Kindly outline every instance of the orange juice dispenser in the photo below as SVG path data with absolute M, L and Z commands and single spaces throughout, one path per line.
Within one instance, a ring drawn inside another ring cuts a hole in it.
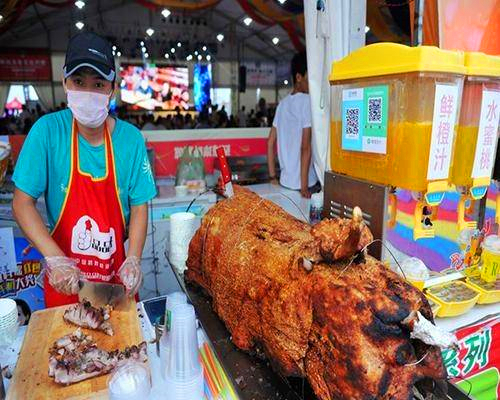
M 460 230 L 477 227 L 477 221 L 465 221 L 466 203 L 471 207 L 474 200 L 480 199 L 486 194 L 495 162 L 495 152 L 497 145 L 497 135 L 500 116 L 500 57 L 477 52 L 465 53 L 466 77 L 464 83 L 462 102 L 450 180 L 461 195 L 458 207 L 458 224 Z
M 356 50 L 340 61 L 333 63 L 330 79 L 332 94 L 331 127 L 331 164 L 333 171 L 356 178 L 381 184 L 410 190 L 417 202 L 414 218 L 414 239 L 434 236 L 433 227 L 423 227 L 422 220 L 425 206 L 436 206 L 440 204 L 448 187 L 448 178 L 454 142 L 457 116 L 460 105 L 465 68 L 463 53 L 443 50 L 430 46 L 411 47 L 393 43 L 376 43 Z M 389 225 L 394 224 L 396 212 L 396 198 L 393 189 L 389 201 L 391 220 Z

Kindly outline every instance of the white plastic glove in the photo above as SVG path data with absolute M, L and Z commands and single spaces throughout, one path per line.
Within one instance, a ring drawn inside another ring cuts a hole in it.
M 129 296 L 134 296 L 137 292 L 142 282 L 142 278 L 141 263 L 139 258 L 135 256 L 130 256 L 125 259 L 119 270 L 118 274 Z
M 79 282 L 81 274 L 77 264 L 76 260 L 63 256 L 52 256 L 50 257 L 46 257 L 42 260 L 42 264 L 47 275 L 50 285 L 59 292 L 68 295 L 77 294 L 79 289 Z

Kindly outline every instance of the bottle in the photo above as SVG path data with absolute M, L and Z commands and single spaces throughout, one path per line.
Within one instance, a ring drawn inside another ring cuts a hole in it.
M 323 211 L 323 192 L 320 192 L 312 194 L 310 204 L 310 213 L 309 217 L 310 223 L 311 225 L 315 224 L 321 220 L 321 216 Z

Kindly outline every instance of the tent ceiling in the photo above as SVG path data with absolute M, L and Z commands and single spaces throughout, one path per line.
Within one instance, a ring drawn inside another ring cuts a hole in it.
M 249 27 L 242 22 L 247 15 L 236 0 L 222 0 L 214 7 L 202 10 L 183 10 L 171 9 L 172 13 L 167 20 L 159 12 L 146 8 L 134 0 L 88 0 L 82 11 L 73 5 L 60 8 L 52 8 L 36 3 L 26 8 L 16 23 L 0 36 L 0 47 L 34 47 L 49 48 L 53 51 L 64 51 L 69 38 L 78 31 L 74 22 L 81 21 L 85 23 L 85 28 L 106 36 L 115 43 L 126 57 L 140 56 L 139 41 L 144 40 L 153 57 L 160 58 L 172 47 L 172 43 L 181 41 L 185 47 L 177 50 L 177 59 L 183 59 L 188 54 L 204 44 L 210 48 L 215 57 L 222 59 L 238 59 L 238 53 L 242 59 L 265 59 L 279 61 L 290 58 L 295 51 L 287 33 L 280 25 L 265 26 L 254 21 Z M 218 33 L 223 33 L 226 39 L 220 44 L 216 38 Z M 148 37 L 145 31 L 150 27 L 156 30 L 152 37 Z M 274 36 L 280 40 L 277 46 L 272 43 Z

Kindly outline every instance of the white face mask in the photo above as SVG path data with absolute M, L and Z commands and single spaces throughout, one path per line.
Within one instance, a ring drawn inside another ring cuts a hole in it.
M 67 94 L 68 106 L 72 112 L 77 121 L 84 126 L 90 128 L 96 128 L 102 125 L 108 116 L 108 108 L 110 97 L 109 95 L 98 93 L 85 91 L 67 90 Z

